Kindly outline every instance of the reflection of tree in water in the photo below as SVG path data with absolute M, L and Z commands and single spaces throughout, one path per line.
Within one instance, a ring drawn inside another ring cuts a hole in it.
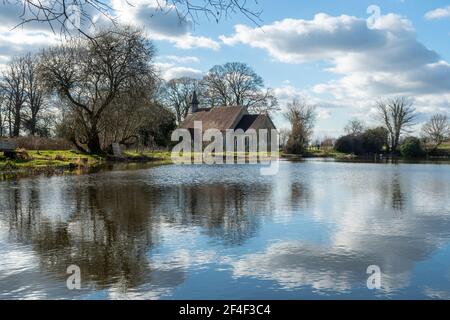
M 148 255 L 149 249 L 156 245 L 159 239 L 159 228 L 163 227 L 162 222 L 190 226 L 200 226 L 208 236 L 221 238 L 225 244 L 236 245 L 241 244 L 255 233 L 259 225 L 258 212 L 267 212 L 268 201 L 270 194 L 269 186 L 255 185 L 222 185 L 218 184 L 201 186 L 183 185 L 172 185 L 168 187 L 151 187 L 140 182 L 122 183 L 109 178 L 102 180 L 97 178 L 96 180 L 79 182 L 71 179 L 68 184 L 57 180 L 59 190 L 55 194 L 48 190 L 40 183 L 33 179 L 17 182 L 14 188 L 6 188 L 1 196 L 0 211 L 7 214 L 0 217 L 9 224 L 9 236 L 11 240 L 30 245 L 39 258 L 40 267 L 63 281 L 67 276 L 66 269 L 70 264 L 76 264 L 82 269 L 83 281 L 102 287 L 115 284 L 124 289 L 148 283 L 172 287 L 184 281 L 185 274 L 177 267 L 160 270 L 152 269 L 152 262 Z
M 291 206 L 297 205 L 303 208 L 307 207 L 308 203 L 311 199 L 311 195 L 310 191 L 305 184 L 303 184 L 299 182 L 293 182 L 291 185 L 291 192 L 290 194 Z
M 400 181 L 398 175 L 395 175 L 393 178 L 391 188 L 392 188 L 391 195 L 392 208 L 394 209 L 394 214 L 397 215 L 402 215 L 402 214 L 404 210 L 405 202 L 406 202 L 405 195 L 402 191 Z
M 145 199 L 145 193 L 140 185 L 128 185 L 123 187 L 118 184 L 105 183 L 98 187 L 75 186 L 65 193 L 61 203 L 57 203 L 69 218 L 65 221 L 55 221 L 43 211 L 40 190 L 32 183 L 28 188 L 15 189 L 10 193 L 8 202 L 13 210 L 9 213 L 10 234 L 14 236 L 15 240 L 32 245 L 34 251 L 38 254 L 42 268 L 62 277 L 66 277 L 66 267 L 72 264 L 78 265 L 81 269 L 85 279 L 89 274 L 89 279 L 101 286 L 114 282 L 118 282 L 131 287 L 143 282 L 145 277 L 152 275 L 146 255 L 147 250 L 154 244 L 155 239 L 153 227 L 148 222 L 151 206 Z
M 380 194 L 384 200 L 383 204 L 384 204 L 394 217 L 401 217 L 405 211 L 405 207 L 407 203 L 406 193 L 403 190 L 401 179 L 398 174 L 394 174 L 386 176 L 384 180 L 380 180 L 380 184 L 377 188 L 377 190 L 380 190 Z
M 235 245 L 243 244 L 245 240 L 253 236 L 259 227 L 259 213 L 268 212 L 267 208 L 269 204 L 271 190 L 269 185 L 254 184 L 250 185 L 230 184 L 210 184 L 208 185 L 197 185 L 193 186 L 185 185 L 181 185 L 175 188 L 165 189 L 162 193 L 166 197 L 174 197 L 178 210 L 175 211 L 169 207 L 162 212 L 165 220 L 172 221 L 176 221 L 183 225 L 188 225 L 201 226 L 206 234 L 212 237 L 217 237 L 222 239 L 226 244 Z

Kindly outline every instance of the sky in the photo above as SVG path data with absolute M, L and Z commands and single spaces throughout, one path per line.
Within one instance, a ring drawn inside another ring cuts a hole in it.
M 374 105 L 378 99 L 394 96 L 409 96 L 413 101 L 418 113 L 417 131 L 421 124 L 435 113 L 450 114 L 450 1 L 396 0 L 314 0 L 281 0 L 277 1 L 259 0 L 256 6 L 249 1 L 251 7 L 262 11 L 258 24 L 240 14 L 231 15 L 217 23 L 200 15 L 196 21 L 180 21 L 173 10 L 162 14 L 155 11 L 155 0 L 110 0 L 113 15 L 121 22 L 145 28 L 146 34 L 156 45 L 158 54 L 155 63 L 165 79 L 187 76 L 199 78 L 215 65 L 233 61 L 248 63 L 265 81 L 265 85 L 273 89 L 279 100 L 282 110 L 292 98 L 304 98 L 317 106 L 318 117 L 315 132 L 315 137 L 336 136 L 343 133 L 343 128 L 349 119 L 359 118 L 369 126 L 376 125 Z M 15 4 L 0 4 L 0 64 L 5 64 L 15 55 L 58 43 L 61 35 L 52 33 L 45 25 L 30 24 L 14 29 L 17 24 L 20 8 Z M 273 115 L 275 124 L 280 128 L 289 126 L 280 112 Z M 106 23 L 103 16 L 97 16 L 98 26 Z

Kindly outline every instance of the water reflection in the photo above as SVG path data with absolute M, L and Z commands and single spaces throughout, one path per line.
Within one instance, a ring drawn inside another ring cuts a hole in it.
M 143 170 L 100 173 L 86 176 L 25 179 L 0 183 L 0 297 L 38 298 L 251 298 L 250 294 L 268 298 L 347 294 L 352 297 L 427 296 L 450 289 L 449 272 L 430 282 L 420 274 L 414 274 L 418 263 L 429 260 L 437 252 L 441 252 L 441 260 L 437 264 L 446 262 L 450 252 L 443 249 L 450 238 L 450 208 L 448 198 L 450 191 L 449 166 L 355 164 L 313 161 L 302 163 L 282 163 L 278 176 L 264 177 L 258 175 L 259 167 L 237 166 L 210 167 L 206 166 L 165 166 Z M 367 265 L 378 264 L 383 272 L 382 291 L 370 293 L 365 286 Z M 79 265 L 83 275 L 83 290 L 78 292 L 68 291 L 65 286 L 66 268 L 72 264 Z M 217 291 L 211 282 L 220 282 L 223 290 Z M 423 290 L 416 287 L 416 281 L 427 283 Z

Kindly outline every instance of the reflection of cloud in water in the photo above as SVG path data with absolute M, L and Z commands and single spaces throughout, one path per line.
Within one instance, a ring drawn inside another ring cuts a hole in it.
M 155 299 L 169 297 L 195 273 L 214 267 L 215 276 L 228 278 L 230 268 L 235 278 L 246 277 L 276 281 L 284 289 L 291 290 L 312 288 L 315 293 L 349 292 L 356 288 L 366 288 L 366 267 L 372 264 L 379 265 L 383 273 L 382 283 L 384 292 L 389 293 L 408 286 L 416 262 L 428 259 L 444 243 L 448 242 L 450 231 L 450 213 L 448 205 L 449 182 L 441 177 L 440 167 L 380 166 L 376 165 L 308 163 L 293 164 L 282 161 L 279 174 L 273 177 L 260 177 L 256 167 L 234 166 L 213 167 L 203 166 L 165 166 L 146 171 L 114 172 L 95 176 L 40 178 L 0 184 L 0 280 L 7 285 L 0 287 L 0 297 L 48 297 L 138 298 Z M 72 263 L 80 265 L 86 274 L 87 291 L 70 293 L 65 287 L 65 268 Z M 424 294 L 430 296 L 443 295 L 432 287 Z
M 430 288 L 425 288 L 424 293 L 426 296 L 432 299 L 449 300 L 450 300 L 450 292 L 446 291 L 438 290 Z
M 262 279 L 277 281 L 282 288 L 293 289 L 305 286 L 310 286 L 319 291 L 332 290 L 338 292 L 347 292 L 355 286 L 365 286 L 368 276 L 366 272 L 367 267 L 377 260 L 376 257 L 346 250 L 342 248 L 325 248 L 297 242 L 283 242 L 270 245 L 264 252 L 246 255 L 237 260 L 230 262 L 233 266 L 233 273 L 235 277 L 254 277 Z M 396 273 L 395 276 L 383 274 L 382 279 L 382 289 L 386 292 L 405 285 L 407 280 L 407 271 Z
M 291 182 L 292 194 L 299 194 L 296 179 L 302 178 L 312 191 L 312 195 L 308 195 L 312 221 L 334 225 L 327 234 L 328 242 L 317 244 L 297 240 L 285 241 L 269 245 L 264 251 L 246 255 L 232 262 L 235 277 L 252 277 L 277 281 L 282 287 L 291 289 L 309 286 L 317 290 L 347 291 L 356 287 L 365 287 L 367 278 L 366 269 L 371 264 L 380 266 L 383 274 L 382 285 L 384 292 L 388 293 L 408 286 L 415 263 L 428 259 L 443 243 L 447 242 L 450 232 L 450 213 L 448 205 L 449 184 L 438 179 L 440 172 L 428 172 L 428 167 L 420 167 L 413 170 L 409 167 L 386 166 L 384 174 L 380 175 L 376 167 L 372 166 L 352 164 L 352 170 L 348 171 L 348 164 L 331 164 L 332 174 L 325 172 L 331 168 L 324 167 L 322 171 L 314 171 L 310 173 L 303 167 L 294 168 L 287 182 Z M 294 196 L 278 204 L 281 208 L 286 207 L 297 208 L 291 202 L 296 200 Z M 339 190 L 336 184 L 333 180 L 339 181 Z

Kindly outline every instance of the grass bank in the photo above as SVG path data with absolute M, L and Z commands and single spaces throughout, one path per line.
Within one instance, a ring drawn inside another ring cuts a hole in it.
M 151 152 L 124 152 L 123 157 L 119 159 L 106 156 L 87 154 L 72 150 L 27 150 L 26 153 L 28 155 L 27 159 L 8 159 L 0 152 L 0 180 L 5 179 L 28 176 L 39 174 L 45 174 L 50 175 L 68 173 L 82 173 L 91 172 L 107 164 L 119 162 L 139 163 L 148 162 L 157 162 L 166 163 L 170 161 L 170 152 L 159 151 Z

